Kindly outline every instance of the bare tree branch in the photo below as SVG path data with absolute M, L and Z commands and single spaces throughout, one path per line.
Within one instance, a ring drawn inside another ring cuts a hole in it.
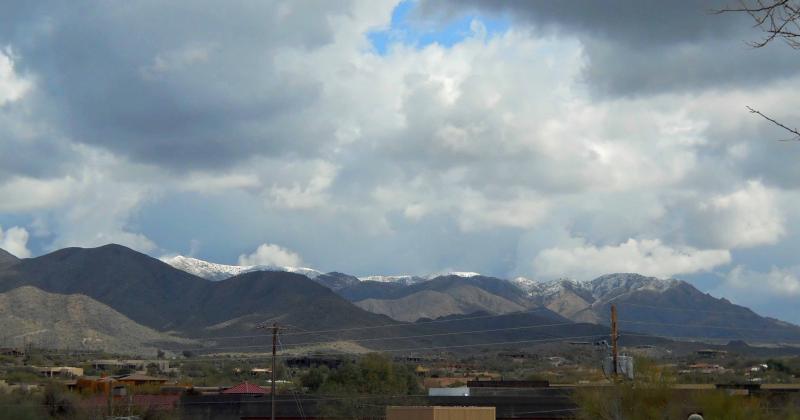
M 748 43 L 755 48 L 762 48 L 774 40 L 780 38 L 793 48 L 800 49 L 800 0 L 739 0 L 739 7 L 733 7 L 712 11 L 716 14 L 729 13 L 747 13 L 753 18 L 756 27 L 760 27 L 766 34 L 762 40 Z
M 755 27 L 760 27 L 766 35 L 759 41 L 748 43 L 755 48 L 761 48 L 779 38 L 786 42 L 789 46 L 795 49 L 800 49 L 800 0 L 739 0 L 739 7 L 733 7 L 712 11 L 716 14 L 731 13 L 746 13 L 752 17 L 755 22 Z M 792 128 L 772 118 L 757 110 L 747 106 L 749 113 L 755 114 L 786 131 L 792 134 L 792 138 L 780 140 L 782 141 L 800 141 L 800 131 L 796 128 Z
M 800 131 L 796 128 L 793 129 L 764 114 L 763 113 L 748 106 L 746 107 L 751 114 L 755 114 L 767 120 L 777 126 L 791 133 L 792 133 L 793 137 L 788 139 L 784 139 L 780 141 L 800 141 Z

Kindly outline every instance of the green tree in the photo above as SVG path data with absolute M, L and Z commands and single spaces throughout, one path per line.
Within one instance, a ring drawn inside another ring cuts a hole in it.
M 327 417 L 354 418 L 363 417 L 382 416 L 386 405 L 397 404 L 411 404 L 415 402 L 415 396 L 420 393 L 420 387 L 412 368 L 408 366 L 393 363 L 388 357 L 378 354 L 368 354 L 360 359 L 357 363 L 347 363 L 330 372 L 319 389 L 320 398 L 327 398 L 320 406 L 321 413 Z

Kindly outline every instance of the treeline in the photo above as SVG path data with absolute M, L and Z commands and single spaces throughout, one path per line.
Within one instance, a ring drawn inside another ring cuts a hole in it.
M 359 417 L 384 416 L 386 405 L 415 405 L 424 403 L 424 398 L 420 397 L 422 389 L 412 367 L 408 365 L 395 363 L 386 356 L 378 354 L 369 354 L 362 357 L 356 362 L 346 362 L 335 370 L 323 366 L 310 369 L 300 377 L 300 383 L 308 392 L 318 396 L 318 406 L 323 416 L 348 418 Z

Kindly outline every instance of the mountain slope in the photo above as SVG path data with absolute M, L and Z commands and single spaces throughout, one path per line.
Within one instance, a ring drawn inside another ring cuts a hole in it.
M 514 280 L 525 288 L 533 302 L 546 307 L 576 322 L 590 322 L 608 325 L 610 321 L 610 306 L 615 303 L 619 314 L 620 328 L 625 331 L 636 332 L 694 339 L 742 339 L 752 341 L 800 341 L 800 327 L 759 315 L 746 308 L 701 292 L 688 283 L 673 279 L 664 280 L 630 273 L 608 274 L 587 282 L 578 282 L 567 280 L 531 283 Z
M 400 291 L 406 289 L 406 285 L 399 283 L 388 282 L 366 281 L 363 280 L 358 283 L 337 290 L 338 294 L 351 302 L 355 302 L 367 299 L 392 299 L 403 295 Z
M 486 292 L 478 287 L 466 285 L 449 288 L 445 293 L 433 290 L 424 290 L 396 299 L 367 299 L 356 302 L 356 305 L 371 312 L 383 314 L 400 321 L 412 322 L 422 318 L 428 318 L 433 319 L 456 314 L 467 314 L 477 312 L 484 312 L 496 314 L 524 311 L 525 307 L 498 296 Z
M 16 264 L 20 261 L 17 257 L 6 251 L 0 248 L 0 269 Z
M 67 248 L 35 258 L 23 260 L 0 274 L 0 293 L 25 285 L 30 285 L 51 293 L 70 294 L 84 294 L 113 308 L 136 322 L 161 331 L 177 328 L 184 324 L 194 322 L 201 316 L 203 309 L 199 304 L 199 299 L 205 292 L 210 282 L 174 268 L 158 260 L 119 245 L 108 245 L 95 248 Z
M 239 275 L 220 282 L 215 282 L 202 299 L 201 305 L 205 308 L 206 331 L 213 331 L 223 324 L 229 333 L 233 330 L 252 332 L 256 325 L 268 320 L 283 323 L 291 324 L 304 329 L 326 329 L 380 325 L 392 322 L 389 318 L 371 313 L 356 307 L 329 289 L 299 274 L 283 272 L 268 272 L 256 271 Z
M 49 293 L 30 286 L 24 286 L 0 294 L 0 328 L 3 332 L 5 345 L 21 345 L 28 342 L 43 347 L 63 349 L 88 349 L 114 352 L 155 354 L 157 348 L 193 344 L 190 340 L 176 338 L 138 324 L 113 309 L 86 296 L 77 294 L 65 295 Z
M 399 283 L 384 283 L 365 281 L 338 291 L 343 296 L 354 302 L 359 306 L 372 312 L 388 315 L 394 319 L 404 321 L 414 321 L 421 318 L 435 318 L 452 315 L 465 314 L 481 311 L 494 314 L 500 314 L 523 311 L 530 307 L 530 301 L 523 291 L 507 281 L 478 275 L 466 276 L 454 274 L 435 278 L 428 281 L 406 285 Z

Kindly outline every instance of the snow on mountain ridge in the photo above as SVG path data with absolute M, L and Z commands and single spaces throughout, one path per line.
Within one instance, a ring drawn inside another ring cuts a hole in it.
M 423 276 L 405 275 L 374 275 L 358 277 L 359 281 L 371 281 L 387 283 L 399 283 L 405 285 L 410 285 L 417 284 L 432 280 L 438 277 L 447 276 L 456 276 L 464 278 L 468 278 L 482 275 L 480 273 L 472 272 L 462 272 L 454 271 L 452 272 L 442 272 Z
M 663 292 L 680 283 L 677 279 L 661 279 L 630 273 L 617 273 L 601 276 L 592 280 L 584 281 L 562 278 L 544 281 L 539 281 L 518 276 L 510 281 L 530 296 L 550 296 L 560 293 L 566 288 L 587 292 L 596 299 L 600 299 L 615 293 L 620 294 L 643 290 L 650 290 Z
M 517 276 L 509 281 L 529 296 L 552 297 L 570 289 L 583 295 L 591 295 L 596 301 L 637 291 L 647 290 L 663 292 L 679 284 L 680 280 L 670 279 L 661 279 L 630 273 L 607 274 L 588 281 L 580 281 L 564 278 L 546 281 L 540 281 Z M 212 281 L 220 281 L 244 273 L 255 271 L 282 271 L 296 273 L 314 279 L 324 273 L 314 269 L 299 267 L 260 265 L 244 266 L 219 264 L 180 255 L 168 257 L 160 257 L 162 261 L 176 268 Z M 396 283 L 408 286 L 429 281 L 442 276 L 456 276 L 468 278 L 482 275 L 475 272 L 460 272 L 454 271 L 433 274 L 425 276 L 403 275 L 375 275 L 359 277 L 359 281 L 371 281 L 387 283 Z
M 321 272 L 310 268 L 302 267 L 259 265 L 245 266 L 218 264 L 194 258 L 179 255 L 170 257 L 161 257 L 160 260 L 178 269 L 212 281 L 220 281 L 244 273 L 256 271 L 281 271 L 294 273 L 303 275 L 312 279 L 322 274 Z
M 426 279 L 414 276 L 408 275 L 371 275 L 369 276 L 357 277 L 361 281 L 371 281 L 385 283 L 399 283 L 405 285 L 417 284 L 421 282 L 426 281 Z

